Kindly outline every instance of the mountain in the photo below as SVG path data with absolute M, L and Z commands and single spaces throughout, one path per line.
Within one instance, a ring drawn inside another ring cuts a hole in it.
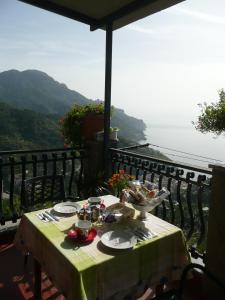
M 48 115 L 49 114 L 57 114 L 61 116 L 67 112 L 73 103 L 82 104 L 87 104 L 93 102 L 93 100 L 87 98 L 75 91 L 68 89 L 66 85 L 58 82 L 45 73 L 37 70 L 28 70 L 24 71 L 12 70 L 0 72 L 0 101 L 10 105 L 15 108 L 32 110 L 36 112 Z M 145 139 L 144 131 L 146 127 L 143 121 L 130 116 L 126 115 L 124 111 L 116 108 L 114 111 L 111 122 L 113 127 L 120 127 L 120 132 L 119 136 L 126 136 L 127 139 L 132 139 L 136 142 Z
M 11 70 L 0 73 L 0 150 L 12 150 L 21 149 L 21 150 L 54 148 L 59 147 L 63 147 L 64 142 L 59 129 L 59 120 L 70 108 L 74 103 L 81 104 L 85 104 L 92 103 L 94 100 L 88 99 L 79 93 L 68 89 L 65 84 L 59 83 L 45 73 L 35 70 L 29 70 L 21 72 L 16 70 Z M 144 131 L 146 126 L 143 121 L 127 115 L 122 109 L 114 108 L 111 120 L 111 127 L 119 127 L 119 147 L 124 147 L 136 144 L 141 140 L 145 139 Z M 135 151 L 145 155 L 148 155 L 167 159 L 160 152 L 152 149 L 144 148 Z
M 115 111 L 112 115 L 111 124 L 112 127 L 118 127 L 120 130 L 118 134 L 119 138 L 127 137 L 125 138 L 137 142 L 141 140 L 145 140 L 144 130 L 146 129 L 146 125 L 143 121 L 133 117 L 125 114 L 124 110 L 120 109 L 115 109 Z
M 43 149 L 63 147 L 64 142 L 59 130 L 59 115 L 48 115 L 35 112 L 31 110 L 14 108 L 7 104 L 0 102 L 0 151 L 15 150 Z M 140 154 L 153 156 L 159 158 L 166 159 L 168 158 L 158 151 L 147 148 L 142 148 L 134 151 L 140 153 Z M 119 141 L 118 147 L 132 146 L 136 143 L 122 137 Z
M 55 115 L 45 115 L 29 110 L 24 109 L 20 110 L 12 107 L 4 103 L 0 103 L 0 149 L 1 151 L 8 150 L 34 149 L 49 148 L 55 148 L 63 146 L 63 140 L 59 133 L 58 126 L 58 122 L 59 116 Z
M 37 70 L 29 70 L 23 71 L 12 70 L 8 71 L 0 72 L 0 96 L 1 102 L 5 102 L 19 109 L 28 109 L 43 113 L 50 114 L 58 113 L 62 114 L 66 112 L 71 105 L 75 102 L 78 104 L 83 104 L 90 103 L 90 100 L 78 93 L 67 88 L 65 84 L 59 83 L 45 73 Z

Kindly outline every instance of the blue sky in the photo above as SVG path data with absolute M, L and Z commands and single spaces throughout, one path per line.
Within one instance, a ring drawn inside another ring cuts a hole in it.
M 205 101 L 210 102 L 218 99 L 217 93 L 219 89 L 225 88 L 225 42 L 224 38 L 225 26 L 225 0 L 187 0 L 180 4 L 127 26 L 114 32 L 113 57 L 112 104 L 125 110 L 129 114 L 143 119 L 150 124 L 162 124 L 191 126 L 191 121 L 195 120 L 199 112 L 198 103 Z M 92 99 L 98 98 L 103 99 L 104 91 L 104 72 L 105 32 L 100 30 L 91 33 L 88 26 L 45 11 L 14 0 L 0 0 L 0 71 L 12 69 L 24 70 L 29 69 L 37 69 L 45 72 L 60 82 Z

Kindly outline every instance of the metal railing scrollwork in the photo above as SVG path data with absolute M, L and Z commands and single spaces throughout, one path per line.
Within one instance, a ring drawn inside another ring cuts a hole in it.
M 20 218 L 22 213 L 21 209 L 21 205 L 24 186 L 23 185 L 24 180 L 37 176 L 63 174 L 65 179 L 65 189 L 67 196 L 79 196 L 81 191 L 82 178 L 83 174 L 83 161 L 85 157 L 85 153 L 84 149 L 66 148 L 68 149 L 47 149 L 39 150 L 17 151 L 4 151 L 0 152 L 0 225 L 4 225 L 6 221 L 16 222 L 18 218 Z
M 157 184 L 160 189 L 164 185 L 170 192 L 168 199 L 155 209 L 153 213 L 163 219 L 181 228 L 185 235 L 190 246 L 196 247 L 202 252 L 204 253 L 207 234 L 207 225 L 209 206 L 211 187 L 211 181 L 212 173 L 210 169 L 202 168 L 190 165 L 176 163 L 172 161 L 159 159 L 123 150 L 110 148 L 110 150 L 112 169 L 112 173 L 118 172 L 119 170 L 123 169 L 128 173 L 138 179 L 151 181 Z

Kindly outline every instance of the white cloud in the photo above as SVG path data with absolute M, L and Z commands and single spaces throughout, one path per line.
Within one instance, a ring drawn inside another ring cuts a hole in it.
M 97 64 L 101 63 L 100 64 L 104 63 L 105 59 L 106 58 L 102 57 L 96 58 L 98 57 L 91 59 L 86 59 L 84 60 L 79 64 L 84 65 L 93 65 Z
M 207 22 L 210 23 L 216 24 L 225 25 L 225 17 L 222 17 L 205 13 L 204 13 L 197 11 L 189 9 L 187 9 L 179 7 L 175 7 L 173 11 L 176 12 L 180 13 L 184 15 L 194 17 L 194 18 L 202 20 Z
M 155 31 L 149 28 L 145 28 L 141 26 L 133 24 L 129 25 L 126 27 L 126 29 L 131 30 L 137 32 L 145 33 L 147 34 L 151 34 L 151 35 L 155 33 Z

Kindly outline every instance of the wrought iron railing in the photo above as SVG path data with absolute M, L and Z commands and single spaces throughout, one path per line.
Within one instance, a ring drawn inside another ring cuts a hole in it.
M 6 221 L 11 221 L 16 222 L 21 216 L 21 200 L 23 192 L 23 181 L 26 179 L 43 175 L 53 175 L 60 174 L 64 175 L 65 181 L 65 188 L 67 196 L 80 196 L 83 172 L 83 161 L 85 157 L 84 149 L 66 148 L 68 149 L 57 149 L 18 151 L 4 151 L 0 152 L 0 224 L 4 225 Z
M 122 169 L 138 178 L 147 179 L 158 184 L 159 188 L 166 186 L 170 192 L 168 200 L 163 202 L 154 212 L 158 216 L 182 228 L 190 245 L 197 245 L 200 250 L 204 250 L 207 233 L 207 224 L 211 186 L 211 179 L 212 173 L 210 169 L 205 169 L 189 165 L 177 163 L 134 153 L 135 149 L 131 150 L 110 149 L 112 168 L 112 173 Z M 0 152 L 0 224 L 4 225 L 6 221 L 10 220 L 14 222 L 21 216 L 21 201 L 23 185 L 23 180 L 37 176 L 61 174 L 65 175 L 65 186 L 67 195 L 75 196 L 80 195 L 83 177 L 83 164 L 85 156 L 84 149 L 50 149 L 46 150 L 18 151 L 6 151 Z
M 112 166 L 112 172 L 115 173 L 122 169 L 128 173 L 135 176 L 136 179 L 149 180 L 158 184 L 159 188 L 165 186 L 170 192 L 170 194 L 167 201 L 163 201 L 162 204 L 153 212 L 158 216 L 182 228 L 190 245 L 197 246 L 200 251 L 204 252 L 207 233 L 207 224 L 211 186 L 211 181 L 212 173 L 210 169 L 206 169 L 184 164 L 177 163 L 172 161 L 159 159 L 135 153 L 130 150 L 110 149 Z

